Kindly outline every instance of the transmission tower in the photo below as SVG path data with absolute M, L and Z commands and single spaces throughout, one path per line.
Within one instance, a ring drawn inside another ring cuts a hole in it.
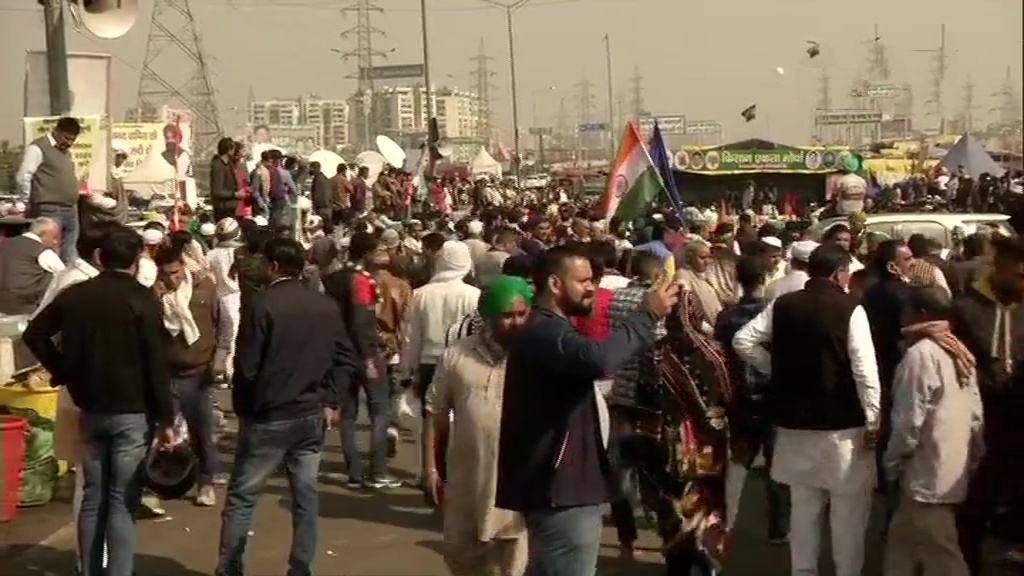
M 818 96 L 817 107 L 819 110 L 828 111 L 832 109 L 831 84 L 832 79 L 827 69 L 822 69 L 818 82 Z
M 929 84 L 929 96 L 926 103 L 932 105 L 932 113 L 939 118 L 939 126 L 940 132 L 945 132 L 945 122 L 944 92 L 946 77 L 948 70 L 948 55 L 946 41 L 946 26 L 941 24 L 940 43 L 937 48 L 917 51 L 932 54 L 934 61 Z
M 1016 89 L 1015 83 L 1011 71 L 1011 67 L 1007 66 L 1004 80 L 999 91 L 996 95 L 999 100 L 999 106 L 994 110 L 998 113 L 999 123 L 1004 130 L 1020 125 L 1021 119 L 1021 100 Z
M 579 130 L 581 125 L 590 123 L 592 121 L 595 104 L 595 98 L 593 92 L 594 84 L 588 80 L 585 73 L 582 80 L 576 84 L 577 94 L 576 110 L 577 114 L 576 147 L 582 154 L 586 154 L 585 149 L 593 148 L 597 146 L 597 142 L 594 137 L 594 133 L 583 133 Z
M 572 132 L 570 128 L 569 113 L 566 98 L 562 97 L 560 100 L 556 122 L 556 130 L 557 128 L 559 138 L 563 146 L 570 141 L 570 136 Z
M 353 100 L 361 107 L 352 117 L 358 120 L 355 124 L 362 128 L 353 132 L 361 137 L 361 144 L 365 147 L 369 147 L 377 133 L 376 96 L 374 92 L 374 81 L 372 71 L 375 61 L 387 58 L 387 53 L 374 47 L 374 38 L 386 36 L 385 32 L 372 24 L 373 14 L 383 14 L 383 9 L 369 0 L 356 0 L 341 9 L 342 15 L 355 14 L 356 24 L 340 33 L 341 40 L 355 39 L 355 49 L 339 52 L 343 61 L 355 60 L 358 67 L 357 71 L 348 77 L 357 79 L 357 88 L 358 98 Z
M 579 124 L 584 124 L 592 121 L 592 116 L 595 105 L 595 98 L 593 92 L 594 84 L 587 79 L 585 74 L 581 81 L 575 85 L 577 92 L 577 119 Z
M 203 161 L 210 157 L 217 140 L 222 134 L 208 59 L 202 47 L 201 39 L 189 0 L 155 0 L 153 8 L 137 96 L 138 115 L 141 121 L 162 121 L 156 116 L 161 105 L 190 111 L 191 116 L 192 157 Z M 185 74 L 172 74 L 185 69 Z
M 639 66 L 635 66 L 633 74 L 630 79 L 631 91 L 631 96 L 630 107 L 634 120 L 638 120 L 644 113 L 643 88 L 643 82 L 644 78 L 641 74 Z
M 491 78 L 494 74 L 490 69 L 490 62 L 494 59 L 486 54 L 484 38 L 480 38 L 478 54 L 470 60 L 477 65 L 472 73 L 475 82 L 478 105 L 479 120 L 478 129 L 478 136 L 490 140 L 492 136 L 491 128 L 492 120 L 490 90 L 497 87 L 491 82 Z
M 868 79 L 872 82 L 888 82 L 891 77 L 891 69 L 886 46 L 882 42 L 878 24 L 874 24 L 874 35 L 870 45 Z
M 970 74 L 967 74 L 965 82 L 962 88 L 962 96 L 960 117 L 961 131 L 968 133 L 973 132 L 974 126 L 974 112 L 976 108 L 975 101 L 975 90 L 976 86 L 973 82 Z

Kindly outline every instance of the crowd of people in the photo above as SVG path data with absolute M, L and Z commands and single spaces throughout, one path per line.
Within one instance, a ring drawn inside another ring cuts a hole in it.
M 62 219 L 41 215 L 26 235 L 0 243 L 0 255 L 13 305 L 33 315 L 22 338 L 65 396 L 57 431 L 76 470 L 79 571 L 83 576 L 132 574 L 137 511 L 151 454 L 181 450 L 180 414 L 200 469 L 195 504 L 216 506 L 215 486 L 225 484 L 217 576 L 240 576 L 254 508 L 266 481 L 282 468 L 291 486 L 293 527 L 288 574 L 310 575 L 317 545 L 319 469 L 326 431 L 339 429 L 350 490 L 396 488 L 386 466 L 399 434 L 391 406 L 400 395 L 421 407 L 421 487 L 429 502 L 441 509 L 453 575 L 573 576 L 595 574 L 605 505 L 609 502 L 624 561 L 633 557 L 640 507 L 653 514 L 668 576 L 720 573 L 729 548 L 745 485 L 764 461 L 769 487 L 765 539 L 789 547 L 793 574 L 816 575 L 826 509 L 837 576 L 860 575 L 874 493 L 887 496 L 885 574 L 983 574 L 982 542 L 994 530 L 1016 546 L 1004 560 L 1020 565 L 1024 557 L 1019 478 L 1011 469 L 1024 449 L 1024 432 L 1016 415 L 1024 402 L 1018 357 L 1024 353 L 1024 239 L 984 228 L 948 250 L 923 236 L 887 240 L 867 235 L 859 212 L 812 240 L 801 222 L 755 226 L 751 214 L 715 223 L 653 208 L 633 224 L 595 218 L 570 202 L 504 202 L 483 182 L 463 201 L 448 194 L 451 209 L 412 219 L 370 210 L 360 177 L 330 186 L 329 214 L 313 171 L 311 215 L 296 222 L 289 195 L 299 188 L 275 156 L 244 178 L 237 174 L 238 145 L 226 139 L 218 150 L 223 168 L 211 171 L 213 214 L 178 227 L 154 220 L 137 231 L 117 222 L 98 223 L 78 235 L 61 268 L 50 261 L 62 244 Z M 231 409 L 239 420 L 233 466 L 226 473 L 217 450 L 212 389 L 218 381 L 231 388 Z M 365 471 L 356 443 L 358 408 L 365 401 L 370 425 L 370 467 Z

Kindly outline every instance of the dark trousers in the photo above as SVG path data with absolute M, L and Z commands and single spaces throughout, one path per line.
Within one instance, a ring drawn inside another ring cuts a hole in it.
M 387 430 L 389 423 L 389 409 L 390 405 L 389 384 L 382 360 L 377 359 L 378 370 L 383 376 L 371 380 L 362 375 L 354 379 L 343 391 L 339 429 L 343 454 L 350 479 L 359 480 L 363 479 L 363 464 L 356 440 L 357 422 L 361 389 L 364 393 L 371 426 L 372 473 L 375 478 L 385 475 L 387 470 Z
M 774 432 L 773 428 L 770 432 L 770 437 L 763 445 L 763 455 L 765 460 L 767 473 L 767 527 L 769 539 L 781 539 L 787 537 L 789 530 L 788 525 L 790 502 L 789 487 L 773 480 L 770 473 L 774 452 Z
M 188 427 L 189 440 L 199 460 L 200 468 L 199 487 L 211 484 L 215 475 L 221 473 L 221 462 L 215 439 L 214 429 L 215 429 L 212 393 L 213 378 L 211 372 L 205 370 L 199 373 L 183 376 L 175 376 L 171 378 L 171 386 L 175 404 L 175 410 L 183 416 Z
M 290 487 L 292 522 L 292 539 L 288 562 L 287 576 L 311 576 L 317 547 L 319 498 L 317 478 L 324 437 L 324 421 L 321 413 L 307 417 L 291 420 L 261 422 L 242 420 L 240 424 L 233 470 L 222 515 L 218 566 L 215 572 L 216 576 L 243 576 L 245 572 L 243 559 L 254 512 L 265 483 L 283 462 Z

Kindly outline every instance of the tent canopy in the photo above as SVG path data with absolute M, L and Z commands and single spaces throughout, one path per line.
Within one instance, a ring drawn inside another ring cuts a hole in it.
M 470 164 L 470 173 L 475 176 L 480 175 L 491 175 L 499 178 L 503 175 L 501 166 L 487 151 L 483 146 L 477 154 Z
M 988 173 L 994 176 L 1001 176 L 1005 170 L 994 160 L 976 139 L 969 134 L 964 134 L 939 162 L 939 166 L 947 169 L 952 173 L 962 166 L 965 173 L 973 178 L 977 178 L 983 173 Z
M 176 168 L 168 163 L 161 154 L 159 149 L 154 146 L 147 157 L 130 173 L 122 178 L 122 182 L 126 190 L 130 190 L 139 197 L 146 199 L 152 198 L 154 194 L 160 193 L 171 195 L 175 194 L 176 180 Z

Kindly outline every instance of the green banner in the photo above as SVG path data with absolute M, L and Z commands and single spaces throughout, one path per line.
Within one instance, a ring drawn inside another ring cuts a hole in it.
M 797 148 L 783 147 L 767 150 L 728 150 L 721 148 L 698 148 L 694 147 L 681 149 L 674 157 L 676 169 L 684 172 L 714 175 L 769 173 L 825 174 L 839 170 L 845 157 L 852 154 L 847 148 Z

